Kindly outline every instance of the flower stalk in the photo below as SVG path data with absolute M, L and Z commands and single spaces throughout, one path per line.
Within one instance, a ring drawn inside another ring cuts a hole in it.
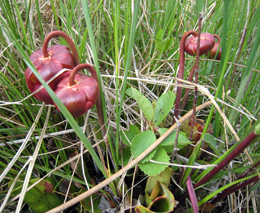
M 197 36 L 199 34 L 195 31 L 189 31 L 185 33 L 184 34 L 181 40 L 180 45 L 180 59 L 179 70 L 178 77 L 179 79 L 183 79 L 184 74 L 185 56 L 185 42 L 187 38 L 191 35 Z M 180 106 L 181 99 L 182 87 L 177 87 L 176 99 L 175 104 L 174 116 L 178 119 L 179 114 Z M 179 84 L 181 84 L 181 82 L 179 81 L 176 82 Z M 175 120 L 173 120 L 173 125 L 175 122 Z
M 75 61 L 75 66 L 76 66 L 81 63 L 80 62 L 79 56 L 75 45 L 72 39 L 67 34 L 62 31 L 53 31 L 47 35 L 44 40 L 42 50 L 44 58 L 49 58 L 51 53 L 48 52 L 48 44 L 50 40 L 54 37 L 60 36 L 61 37 L 65 39 L 68 44 L 70 48 Z

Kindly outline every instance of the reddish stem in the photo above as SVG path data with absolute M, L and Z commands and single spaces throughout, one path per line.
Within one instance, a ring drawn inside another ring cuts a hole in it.
M 187 178 L 186 183 L 188 192 L 192 206 L 193 210 L 194 213 L 198 213 L 199 211 L 198 203 L 196 195 L 192 184 L 192 179 L 191 181 L 190 174 Z
M 185 56 L 185 42 L 188 36 L 192 35 L 197 36 L 198 34 L 197 32 L 193 31 L 189 31 L 185 33 L 184 34 L 181 40 L 180 45 L 180 61 L 178 78 L 181 79 L 183 79 L 184 72 Z M 178 119 L 179 112 L 180 106 L 181 97 L 182 87 L 177 87 L 176 101 L 175 104 L 175 112 L 174 116 Z M 181 82 L 179 81 L 176 82 L 179 84 L 181 84 Z M 173 120 L 173 123 L 175 123 L 175 120 Z
M 97 81 L 98 85 L 99 83 L 96 71 L 93 66 L 89 65 L 91 64 L 83 63 L 85 64 L 80 64 L 73 68 L 72 72 L 70 73 L 69 80 L 69 86 L 72 86 L 76 84 L 75 79 L 74 81 L 75 76 L 77 73 L 79 71 L 83 69 L 87 69 L 91 74 L 92 78 L 93 78 Z
M 186 87 L 185 92 L 183 100 L 181 107 L 182 111 L 185 108 L 189 94 L 190 89 L 188 87 L 187 89 Z M 192 68 L 189 75 L 188 81 L 190 81 L 191 83 L 195 70 L 199 68 L 196 67 L 196 61 Z M 218 35 L 214 34 L 214 37 L 217 38 L 218 42 L 216 43 L 220 43 L 221 39 Z M 197 47 L 198 48 L 199 48 L 198 44 Z M 199 37 L 198 40 L 200 39 Z
M 229 195 L 234 192 L 249 184 L 249 183 L 252 183 L 247 181 L 253 180 L 256 181 L 260 178 L 257 176 L 248 180 L 242 184 L 240 183 L 238 183 L 229 187 L 222 192 L 223 193 L 217 194 L 219 195 L 210 202 L 213 204 L 214 204 L 222 200 Z M 240 179 L 244 178 L 260 164 L 260 161 L 259 161 L 256 163 L 244 173 L 237 179 Z
M 214 199 L 214 200 L 210 203 L 215 204 L 220 201 L 222 200 L 229 195 L 241 189 L 241 188 L 245 188 L 244 187 L 259 180 L 259 178 L 260 177 L 256 176 L 254 177 L 250 179 L 249 179 L 243 183 L 238 185 L 239 184 L 234 185 L 236 186 L 234 187 L 230 190 L 230 189 L 225 192 L 225 194 L 220 193 L 222 194 L 220 194 L 221 196 L 222 197 L 218 197 Z
M 91 74 L 92 78 L 93 78 L 97 81 L 98 85 L 99 83 L 98 77 L 96 71 L 93 66 L 90 65 L 85 63 L 86 64 L 80 64 L 73 68 L 73 69 L 69 77 L 69 86 L 72 86 L 76 84 L 75 80 L 74 79 L 77 72 L 83 69 L 87 69 Z M 102 106 L 102 102 L 101 95 L 100 92 L 97 98 L 96 103 L 98 118 L 100 125 L 102 135 L 105 139 L 106 132 L 106 129 L 104 120 L 104 116 Z M 107 146 L 109 155 L 110 155 L 113 166 L 116 168 L 114 163 L 113 160 L 111 150 L 109 146 Z
M 246 148 L 257 138 L 259 137 L 259 133 L 255 133 L 255 129 L 253 129 L 243 140 L 236 145 L 235 146 L 231 152 L 226 158 L 210 171 L 197 183 L 194 186 L 195 189 L 201 186 L 206 183 L 222 169 L 227 165 L 236 157 Z M 179 201 L 182 202 L 188 195 L 187 191 L 186 193 L 185 193 L 179 197 Z
M 220 44 L 221 40 L 220 36 L 219 36 L 216 34 L 214 34 L 214 36 L 218 41 L 215 43 Z
M 238 144 L 228 156 L 208 173 L 196 184 L 195 184 L 194 188 L 196 188 L 204 184 L 208 181 L 222 169 L 228 164 L 237 156 L 248 146 L 249 146 L 251 142 L 259 136 L 259 135 L 254 132 L 254 129 L 247 137 L 243 139 L 243 141 Z
M 197 49 L 196 54 L 195 69 L 195 84 L 199 83 L 198 82 L 198 74 L 199 64 L 200 48 L 200 42 L 201 28 L 201 24 L 202 18 L 200 13 L 199 17 L 199 21 L 198 34 Z M 197 102 L 197 96 L 198 98 L 197 91 L 197 87 L 195 87 L 194 90 L 194 100 L 193 109 L 192 122 L 190 135 L 190 139 L 192 139 L 194 126 L 195 122 L 195 118 Z
M 47 50 L 47 47 L 50 40 L 51 38 L 59 36 L 65 39 L 68 44 L 70 48 L 75 61 L 76 65 L 80 64 L 80 61 L 78 53 L 75 45 L 73 41 L 67 34 L 62 31 L 52 31 L 46 36 L 44 40 L 42 49 L 44 57 L 45 58 L 51 57 L 50 56 Z
M 186 88 L 185 91 L 182 104 L 181 106 L 181 110 L 183 110 L 185 108 L 189 94 L 190 89 L 188 88 Z M 191 83 L 196 67 L 196 62 L 192 67 L 192 68 L 189 75 L 188 81 L 190 81 Z

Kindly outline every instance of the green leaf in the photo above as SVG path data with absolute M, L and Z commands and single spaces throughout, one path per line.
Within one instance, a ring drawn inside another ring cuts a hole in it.
M 144 213 L 154 213 L 154 212 L 141 205 L 140 205 L 135 208 L 135 212 Z
M 159 181 L 156 183 L 160 186 L 160 190 L 162 194 L 162 195 L 153 200 L 148 207 L 148 209 L 152 210 L 154 212 L 171 212 L 174 210 L 175 204 L 175 198 L 169 189 L 165 186 Z
M 143 112 L 148 121 L 152 121 L 154 115 L 154 111 L 153 110 L 151 101 L 147 98 L 141 93 L 136 89 L 131 87 L 125 92 L 134 99 L 135 99 L 139 106 Z
M 132 141 L 135 136 L 140 133 L 140 132 L 137 126 L 133 125 L 131 125 L 130 124 L 129 129 L 128 131 L 124 130 L 120 132 L 120 135 L 123 143 L 129 146 L 131 146 Z
M 172 37 L 170 38 L 164 43 L 163 48 L 163 52 L 168 50 L 169 49 L 173 47 L 175 40 L 175 39 L 176 38 Z
M 159 51 L 163 53 L 164 52 L 173 47 L 175 39 L 172 36 L 171 38 L 167 37 L 168 38 L 164 39 L 163 29 L 160 29 L 156 36 L 155 43 L 156 47 Z
M 140 169 L 146 174 L 149 176 L 154 176 L 159 174 L 168 166 L 167 164 L 163 164 L 155 163 L 148 161 L 149 162 L 142 163 L 142 162 L 138 164 Z M 158 147 L 154 156 L 153 158 L 152 156 L 152 160 L 165 163 L 169 163 L 170 159 L 166 152 L 163 148 Z
M 121 159 L 120 161 L 120 165 L 123 166 L 126 166 L 129 162 L 131 155 L 131 151 L 130 147 L 124 147 L 122 150 L 123 165 L 121 163 Z
M 154 122 L 157 127 L 167 115 L 170 111 L 174 103 L 175 99 L 175 94 L 170 91 L 169 91 L 161 95 L 161 96 L 158 100 L 156 104 L 156 106 L 154 114 Z
M 179 131 L 178 139 L 177 148 L 179 148 L 180 149 L 189 144 L 192 143 L 190 140 L 188 140 L 185 134 L 186 133 L 180 132 Z M 176 136 L 176 131 L 174 131 L 159 145 L 163 147 L 164 146 L 170 146 L 174 145 Z M 161 128 L 157 131 L 161 134 L 159 135 L 162 135 L 169 129 L 165 128 Z
M 156 48 L 160 51 L 164 50 L 163 49 L 163 43 L 164 45 L 163 36 L 163 29 L 160 29 L 156 36 L 155 42 Z
M 147 180 L 145 188 L 145 192 L 150 193 L 151 193 L 152 189 L 154 188 L 157 181 L 159 181 L 165 185 L 167 187 L 169 187 L 170 182 L 172 173 L 172 169 L 170 167 L 166 167 L 166 169 L 159 174 L 155 176 L 149 176 Z
M 175 198 L 170 190 L 163 184 L 159 181 L 157 181 L 151 193 L 151 195 L 148 195 L 148 193 L 145 193 L 146 199 L 145 197 L 145 202 L 147 207 L 141 206 L 143 205 L 138 206 L 135 208 L 135 212 L 146 213 L 167 212 L 171 212 L 173 211 L 176 204 Z
M 203 141 L 205 141 L 210 147 L 211 148 L 212 148 L 217 155 L 220 155 L 220 152 L 217 147 L 217 141 L 216 141 L 214 136 L 210 134 L 206 133 L 204 136 Z
M 148 130 L 146 131 L 141 133 L 135 136 L 132 143 L 131 150 L 132 153 L 134 157 L 135 158 L 139 156 L 141 154 L 156 141 L 156 137 L 153 131 L 152 130 Z M 154 150 L 144 158 L 141 162 L 145 162 L 150 160 L 154 155 L 156 151 Z
M 55 207 L 62 204 L 62 201 L 59 195 L 53 194 L 53 184 L 49 181 L 45 179 L 44 179 L 34 187 L 27 192 L 26 193 L 24 200 L 24 202 L 28 204 L 33 212 L 42 213 L 43 213 L 50 210 Z M 20 193 L 22 188 L 22 183 L 17 181 L 15 190 L 13 192 L 12 196 L 15 196 Z M 31 185 L 40 179 L 38 178 L 30 180 L 29 185 Z

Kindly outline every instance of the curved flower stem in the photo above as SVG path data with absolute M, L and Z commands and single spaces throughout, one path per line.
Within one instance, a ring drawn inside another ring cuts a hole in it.
M 87 69 L 91 74 L 92 78 L 93 78 L 97 81 L 98 85 L 99 83 L 96 71 L 93 66 L 89 65 L 91 64 L 84 63 L 82 64 L 78 64 L 80 65 L 75 66 L 70 74 L 69 79 L 69 86 L 72 86 L 76 84 L 75 79 L 74 81 L 75 76 L 77 73 L 79 71 L 83 69 Z
M 201 27 L 202 17 L 200 13 L 199 17 L 199 21 L 198 34 L 197 49 L 196 53 L 195 70 L 195 84 L 199 83 L 198 82 L 198 73 L 199 65 L 200 49 L 200 43 Z M 192 139 L 194 126 L 195 122 L 195 118 L 197 102 L 198 94 L 197 87 L 195 87 L 194 90 L 194 100 L 193 109 L 192 122 L 190 135 L 190 139 Z
M 214 36 L 218 41 L 214 44 L 220 44 L 221 40 L 220 36 L 219 36 L 216 34 L 214 34 Z
M 83 69 L 87 69 L 91 74 L 92 78 L 94 78 L 96 81 L 99 86 L 99 84 L 98 77 L 96 71 L 92 65 L 85 63 L 84 64 L 80 64 L 73 68 L 72 72 L 70 73 L 69 80 L 69 86 L 72 86 L 76 84 L 75 80 L 74 79 L 77 72 Z M 105 140 L 106 133 L 106 129 L 105 127 L 104 116 L 102 106 L 101 96 L 100 91 L 96 101 L 96 105 L 98 118 L 101 130 L 102 135 Z M 108 151 L 110 156 L 112 156 L 110 148 L 108 145 Z M 100 155 L 101 159 L 103 159 L 103 157 L 104 156 Z M 104 160 L 102 160 L 103 162 L 104 164 Z M 112 157 L 110 158 L 113 159 Z M 100 89 L 100 86 L 99 87 Z M 113 164 L 113 161 L 112 162 Z M 105 164 L 104 165 L 105 167 Z
M 93 66 L 90 65 L 86 63 L 84 64 L 80 64 L 73 68 L 73 69 L 69 77 L 69 86 L 72 86 L 76 84 L 74 78 L 78 71 L 82 70 L 83 69 L 87 69 L 91 74 L 92 78 L 94 78 L 99 85 L 98 77 L 96 71 Z M 100 91 L 96 101 L 97 113 L 101 131 L 102 135 L 106 142 L 107 145 L 108 143 L 106 136 L 106 129 L 104 120 L 104 116 L 102 106 L 102 101 Z M 111 150 L 109 146 L 107 146 L 109 155 L 110 155 L 111 160 L 114 167 L 115 169 L 115 166 L 112 155 Z M 100 86 L 99 87 L 100 89 Z
M 182 111 L 185 108 L 189 94 L 190 89 L 188 88 L 186 88 L 185 91 L 182 104 L 180 108 Z M 196 61 L 191 70 L 189 76 L 188 81 L 190 81 L 191 82 L 195 71 L 196 71 L 197 68 L 198 70 L 196 63 L 197 63 L 197 59 L 196 57 Z M 219 44 L 221 40 L 221 39 L 218 35 L 214 34 L 214 37 L 217 38 L 218 42 Z M 198 44 L 197 43 L 197 48 L 199 48 L 199 44 Z M 200 40 L 200 38 L 197 39 Z M 198 54 L 200 54 L 199 52 Z M 198 42 L 199 43 L 199 40 Z
M 49 52 L 48 54 L 47 47 L 49 42 L 51 38 L 59 36 L 65 39 L 68 44 L 70 48 L 75 61 L 76 65 L 80 64 L 80 61 L 78 53 L 75 45 L 73 41 L 67 34 L 62 31 L 52 31 L 46 36 L 44 40 L 42 49 L 44 57 L 45 58 L 46 58 L 50 57 Z
M 193 31 L 189 31 L 185 33 L 184 34 L 181 40 L 180 45 L 180 61 L 178 78 L 183 79 L 184 72 L 185 54 L 185 42 L 188 36 L 192 35 L 197 36 L 198 34 L 197 32 Z M 179 111 L 180 107 L 181 95 L 182 89 L 181 87 L 177 87 L 177 91 L 175 105 L 175 111 L 174 115 L 178 120 Z M 181 82 L 177 81 L 178 84 L 181 84 Z M 173 123 L 175 123 L 175 120 L 173 120 Z
M 182 110 L 185 108 L 189 94 L 190 90 L 189 88 L 186 88 L 185 91 L 181 107 L 179 108 Z M 189 75 L 188 81 L 190 81 L 191 83 L 196 67 L 196 62 L 192 67 L 192 68 Z M 181 111 L 180 114 L 181 116 Z

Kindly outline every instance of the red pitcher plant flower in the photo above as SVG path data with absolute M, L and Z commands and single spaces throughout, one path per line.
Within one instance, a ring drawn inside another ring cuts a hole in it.
M 200 38 L 200 56 L 210 51 L 213 47 L 215 43 L 215 38 L 213 34 L 207 33 L 201 33 Z M 189 54 L 190 55 L 195 56 L 197 51 L 197 44 L 198 36 L 194 36 L 194 35 L 185 40 L 185 52 Z
M 220 47 L 219 47 L 221 40 L 221 39 L 218 35 L 214 34 L 214 37 L 218 40 L 213 47 L 209 53 L 209 58 L 219 60 L 221 59 L 221 52 L 222 48 Z
M 74 69 L 75 65 L 79 64 L 79 57 L 74 43 L 70 37 L 65 33 L 61 31 L 54 31 L 49 33 L 44 40 L 42 49 L 36 51 L 29 57 L 35 67 L 41 76 L 46 82 L 54 76 L 61 70 L 65 68 L 70 69 Z M 34 92 L 42 86 L 42 85 L 33 73 L 31 69 L 27 68 L 25 72 L 26 83 L 30 91 L 30 92 Z M 46 103 L 53 104 L 53 101 L 46 90 L 43 88 L 33 95 L 38 99 Z M 70 52 L 68 47 L 63 45 L 55 45 L 49 48 L 47 48 L 49 42 L 51 38 L 55 37 L 60 36 L 64 38 L 67 42 L 71 50 L 72 54 Z M 57 77 L 48 84 L 55 92 L 57 85 L 62 79 L 70 74 L 70 71 L 66 71 Z
M 99 95 L 100 90 L 97 75 L 95 69 L 91 65 L 87 64 L 80 64 L 74 68 L 68 77 L 65 77 L 57 86 L 55 93 L 67 108 L 71 114 L 75 117 L 80 117 L 92 107 L 97 102 Z M 81 70 L 86 69 L 91 72 L 92 77 L 87 76 L 78 74 L 76 73 Z
M 184 72 L 185 56 L 185 52 L 189 54 L 190 55 L 195 56 L 197 53 L 198 40 L 198 36 L 199 34 L 195 31 L 189 31 L 185 33 L 184 34 L 180 43 L 180 61 L 178 79 L 183 79 Z M 213 34 L 207 33 L 201 33 L 200 36 L 199 49 L 198 51 L 200 56 L 210 51 L 213 47 L 215 42 L 215 38 Z M 176 99 L 175 104 L 175 112 L 174 116 L 178 119 L 180 106 L 181 98 L 181 93 L 182 89 L 181 87 L 177 87 Z M 189 76 L 189 80 L 190 82 L 194 73 L 195 69 L 192 69 Z M 178 81 L 179 85 L 180 84 L 182 82 Z M 173 124 L 175 122 L 174 118 L 173 120 Z

